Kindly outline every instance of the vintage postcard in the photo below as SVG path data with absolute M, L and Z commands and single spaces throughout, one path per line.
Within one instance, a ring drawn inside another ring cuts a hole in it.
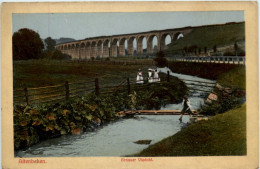
M 2 8 L 2 122 L 2 168 L 24 168 L 160 168 L 183 168 L 200 169 L 207 168 L 252 169 L 258 167 L 258 140 L 259 136 L 258 119 L 258 57 L 257 6 L 256 2 L 77 2 L 58 3 L 3 3 Z

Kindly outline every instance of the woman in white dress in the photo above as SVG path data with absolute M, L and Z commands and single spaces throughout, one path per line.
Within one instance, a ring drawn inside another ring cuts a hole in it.
M 149 68 L 148 71 L 148 82 L 151 83 L 153 82 L 152 72 L 153 70 Z
M 160 80 L 157 70 L 155 68 L 154 74 L 154 78 L 153 76 L 154 82 L 159 82 Z
M 139 69 L 139 72 L 137 74 L 136 83 L 143 83 L 143 78 L 141 69 Z

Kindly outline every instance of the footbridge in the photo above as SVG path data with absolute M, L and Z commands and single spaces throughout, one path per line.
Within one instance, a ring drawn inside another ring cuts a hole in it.
M 167 36 L 169 35 L 171 39 L 171 42 L 175 41 L 179 38 L 184 36 L 192 31 L 193 27 L 186 27 L 182 28 L 168 29 L 163 30 L 159 30 L 144 32 L 107 36 L 92 37 L 81 40 L 56 45 L 55 47 L 63 53 L 71 55 L 73 59 L 88 59 L 92 57 L 94 58 L 98 57 L 103 58 L 129 55 L 134 55 L 134 42 L 136 42 L 137 49 L 136 52 L 137 55 L 143 54 L 143 43 L 147 44 L 146 54 L 152 54 L 154 50 L 154 46 L 156 45 L 158 49 L 163 50 L 166 48 L 165 41 Z M 153 44 L 154 38 L 157 38 L 157 44 Z

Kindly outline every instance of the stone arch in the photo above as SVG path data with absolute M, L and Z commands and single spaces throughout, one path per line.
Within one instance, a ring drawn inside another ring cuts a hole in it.
M 94 57 L 95 58 L 97 53 L 97 49 L 96 48 L 97 44 L 96 41 L 92 41 L 91 44 L 91 57 Z
M 137 54 L 143 54 L 143 42 L 144 38 L 145 38 L 147 42 L 147 38 L 144 36 L 140 36 L 139 38 L 138 36 L 137 43 Z
M 171 34 L 169 33 L 164 33 L 161 37 L 160 42 L 160 46 L 161 50 L 165 50 L 166 48 L 165 41 L 167 36 L 171 36 L 170 37 L 172 43 L 172 39 L 173 39 Z
M 80 45 L 80 49 L 79 56 L 80 59 L 85 59 L 86 58 L 85 53 L 86 53 L 85 50 L 86 50 L 85 46 L 86 46 L 84 42 L 83 41 Z
M 134 37 L 130 37 L 127 42 L 127 49 L 128 55 L 134 55 L 134 40 L 138 41 L 136 40 L 137 38 L 133 36 Z
M 172 40 L 174 41 L 178 41 L 177 40 L 184 37 L 183 33 L 182 32 L 178 32 L 176 33 L 175 33 Z
M 152 54 L 157 51 L 154 50 L 154 44 L 153 43 L 155 37 L 157 40 L 157 44 L 156 45 L 158 49 L 159 46 L 158 41 L 159 43 L 158 38 L 157 36 L 153 34 L 154 35 L 150 35 L 148 38 L 147 43 L 147 53 Z
M 71 56 L 71 45 L 69 44 L 68 43 L 67 54 Z
M 71 53 L 72 59 L 76 59 L 77 57 L 77 51 L 76 53 L 77 49 L 77 46 L 74 42 L 71 46 Z
M 86 42 L 85 48 L 86 48 L 85 56 L 86 58 L 90 58 L 91 56 L 91 43 L 90 42 Z
M 120 39 L 119 44 L 119 55 L 124 56 L 125 56 L 125 52 L 126 54 L 125 49 L 125 42 L 127 42 L 127 39 L 124 37 Z
M 107 40 L 104 40 L 103 45 L 103 57 L 109 57 L 110 55 L 110 49 L 109 51 L 110 47 L 110 43 L 109 39 L 105 39 Z
M 112 44 L 111 45 L 112 53 L 111 51 L 112 55 L 113 56 L 115 57 L 118 56 L 118 45 L 117 47 L 118 39 L 116 38 L 112 40 Z
M 97 57 L 100 57 L 101 59 L 102 55 L 102 47 L 103 43 L 100 39 L 97 43 Z

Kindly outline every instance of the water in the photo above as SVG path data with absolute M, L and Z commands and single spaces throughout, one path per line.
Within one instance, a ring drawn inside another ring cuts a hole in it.
M 133 143 L 139 140 L 152 140 L 151 144 L 153 144 L 180 131 L 186 124 L 189 120 L 189 116 L 183 116 L 183 121 L 180 123 L 177 115 L 144 115 L 133 118 L 125 119 L 121 119 L 115 122 L 112 122 L 91 132 L 87 132 L 80 135 L 68 135 L 53 139 L 49 139 L 31 147 L 25 151 L 19 151 L 15 153 L 15 156 L 20 157 L 74 157 L 78 156 L 82 157 L 87 156 L 122 156 L 134 154 L 148 147 L 150 145 L 143 145 Z M 192 109 L 199 109 L 204 103 L 204 96 L 208 94 L 207 92 L 199 91 L 195 91 L 189 94 L 189 99 L 191 103 Z M 209 82 L 214 82 L 214 81 L 187 75 L 178 74 L 170 72 L 170 75 L 175 76 L 181 79 Z M 182 110 L 182 103 L 177 104 L 169 104 L 161 109 L 167 109 Z M 161 68 L 157 70 L 166 73 L 170 69 L 166 68 Z M 200 85 L 199 89 L 208 90 L 212 90 L 212 87 L 201 87 Z M 187 85 L 192 82 L 184 81 Z
M 141 115 L 134 118 L 124 119 L 120 119 L 119 121 L 113 122 L 102 127 L 93 132 L 89 132 L 78 135 L 68 135 L 61 137 L 44 141 L 38 144 L 31 147 L 25 151 L 19 151 L 15 156 L 22 157 L 61 157 L 82 156 L 80 157 L 89 156 L 122 156 L 134 154 L 139 152 L 144 149 L 148 147 L 148 145 L 142 145 L 133 143 L 139 140 L 152 140 L 151 145 L 163 139 L 176 133 L 182 129 L 186 124 L 189 120 L 189 116 L 183 116 L 183 121 L 181 124 L 178 120 L 179 116 L 171 115 Z
M 194 91 L 190 93 L 188 98 L 189 98 L 192 110 L 196 110 L 200 109 L 203 104 L 204 104 L 205 98 L 206 97 L 208 96 L 209 92 L 204 92 L 207 91 L 211 91 L 213 88 L 214 84 L 208 84 L 207 83 L 208 87 L 204 86 L 194 86 L 188 84 L 193 84 L 205 85 L 207 84 L 201 82 L 216 83 L 216 81 L 207 79 L 201 78 L 194 76 L 179 74 L 171 72 L 171 70 L 167 68 L 159 68 L 157 69 L 159 72 L 166 73 L 169 71 L 171 76 L 174 76 L 179 78 L 180 79 L 186 79 L 182 81 L 184 81 L 188 87 L 191 86 L 194 88 Z M 162 108 L 160 109 L 165 110 L 181 110 L 182 108 L 182 102 L 178 104 L 169 104 Z M 200 82 L 194 82 L 188 81 L 186 80 L 198 81 Z M 195 89 L 204 90 L 206 91 L 199 91 Z

